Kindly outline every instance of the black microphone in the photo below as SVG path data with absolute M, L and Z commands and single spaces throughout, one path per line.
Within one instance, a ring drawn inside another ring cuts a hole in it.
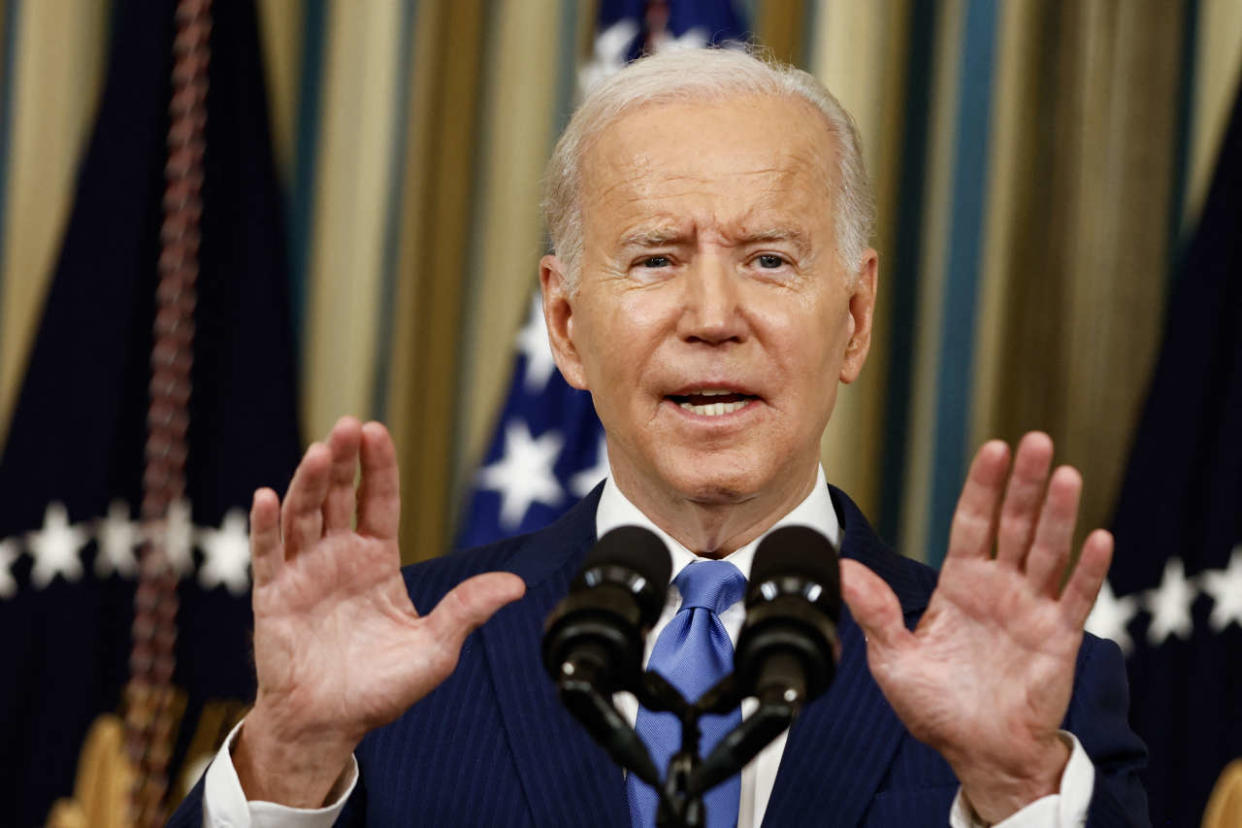
M 546 619 L 542 650 L 545 669 L 557 684 L 562 702 L 617 762 L 654 786 L 659 786 L 659 776 L 644 744 L 611 702 L 611 695 L 620 690 L 638 690 L 641 682 L 645 635 L 658 619 L 665 603 L 671 574 L 671 560 L 665 544 L 654 532 L 635 526 L 623 526 L 604 534 L 588 554 L 566 596 Z
M 734 661 L 739 683 L 760 700 L 779 700 L 800 705 L 825 692 L 835 674 L 835 648 L 842 604 L 838 555 L 830 540 L 816 530 L 801 526 L 787 526 L 773 532 L 763 539 L 756 551 L 746 596 L 747 617 L 739 637 Z
M 825 536 L 809 527 L 791 526 L 777 529 L 763 539 L 755 553 L 746 598 L 746 618 L 735 649 L 733 687 L 708 704 L 721 707 L 739 697 L 754 696 L 760 701 L 759 709 L 723 738 L 695 771 L 690 787 L 693 794 L 705 791 L 737 772 L 790 724 L 804 704 L 825 692 L 835 674 L 834 648 L 842 604 L 837 550 Z

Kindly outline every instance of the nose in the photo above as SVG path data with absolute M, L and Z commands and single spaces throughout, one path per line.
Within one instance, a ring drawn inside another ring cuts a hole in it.
M 678 331 L 683 341 L 718 345 L 730 342 L 741 342 L 746 338 L 747 326 L 741 303 L 740 288 L 737 277 L 725 257 L 712 253 L 698 255 L 684 273 L 683 305 L 679 319 Z

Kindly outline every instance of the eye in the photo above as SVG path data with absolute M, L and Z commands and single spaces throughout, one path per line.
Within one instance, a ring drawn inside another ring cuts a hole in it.
M 788 263 L 784 257 L 774 254 L 760 254 L 755 260 L 758 266 L 762 269 L 777 269 L 785 266 Z
M 649 256 L 641 260 L 640 265 L 645 268 L 661 268 L 671 266 L 671 261 L 669 257 L 662 255 L 656 255 L 654 256 Z

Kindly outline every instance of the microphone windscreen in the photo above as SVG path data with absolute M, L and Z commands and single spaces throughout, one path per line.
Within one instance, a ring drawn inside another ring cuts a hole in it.
M 571 585 L 571 590 L 589 589 L 606 582 L 624 585 L 637 602 L 644 624 L 650 626 L 656 622 L 664 605 L 671 576 L 672 563 L 667 547 L 661 538 L 652 531 L 638 526 L 628 525 L 613 529 L 600 538 L 588 553 L 578 574 Z
M 587 555 L 580 570 L 585 571 L 603 565 L 613 565 L 631 570 L 662 589 L 670 582 L 672 563 L 666 545 L 654 532 L 638 526 L 628 525 L 613 529 L 600 538 Z
M 754 556 L 749 583 L 752 591 L 761 588 L 764 582 L 779 578 L 795 577 L 819 584 L 826 599 L 839 608 L 840 602 L 840 576 L 837 550 L 829 539 L 820 532 L 805 526 L 786 526 L 769 533 L 760 543 Z

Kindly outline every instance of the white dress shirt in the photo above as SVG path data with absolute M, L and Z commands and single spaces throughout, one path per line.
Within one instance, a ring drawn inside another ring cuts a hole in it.
M 207 772 L 203 799 L 204 825 L 228 828 L 328 828 L 340 813 L 358 781 L 357 763 L 353 758 L 334 787 L 334 802 L 320 809 L 296 809 L 268 802 L 247 802 L 231 759 L 231 750 L 242 723 L 228 737 Z M 1071 757 L 1062 775 L 1059 793 L 1041 798 L 999 823 L 994 828 L 1077 828 L 1085 824 L 1094 782 L 1094 767 L 1076 737 L 1062 730 L 1062 737 L 1071 749 Z M 787 730 L 758 754 L 742 771 L 738 828 L 756 828 L 760 826 L 769 801 L 786 742 Z M 610 477 L 605 483 L 596 512 L 597 538 L 620 525 L 638 525 L 655 532 L 666 544 L 672 557 L 672 578 L 697 557 L 652 522 L 617 488 Z M 767 531 L 790 525 L 805 525 L 822 533 L 839 549 L 843 532 L 821 468 L 811 493 Z M 671 582 L 664 610 L 647 638 L 644 665 L 659 634 L 680 609 L 681 595 Z M 976 828 L 982 824 L 975 819 L 959 790 L 947 818 L 952 828 Z M 748 579 L 757 545 L 764 535 L 724 557 Z M 734 645 L 745 617 L 744 603 L 740 601 L 718 615 Z M 621 692 L 614 700 L 632 726 L 637 718 L 638 702 L 631 694 Z M 758 705 L 750 698 L 742 704 L 743 717 L 748 716 Z

